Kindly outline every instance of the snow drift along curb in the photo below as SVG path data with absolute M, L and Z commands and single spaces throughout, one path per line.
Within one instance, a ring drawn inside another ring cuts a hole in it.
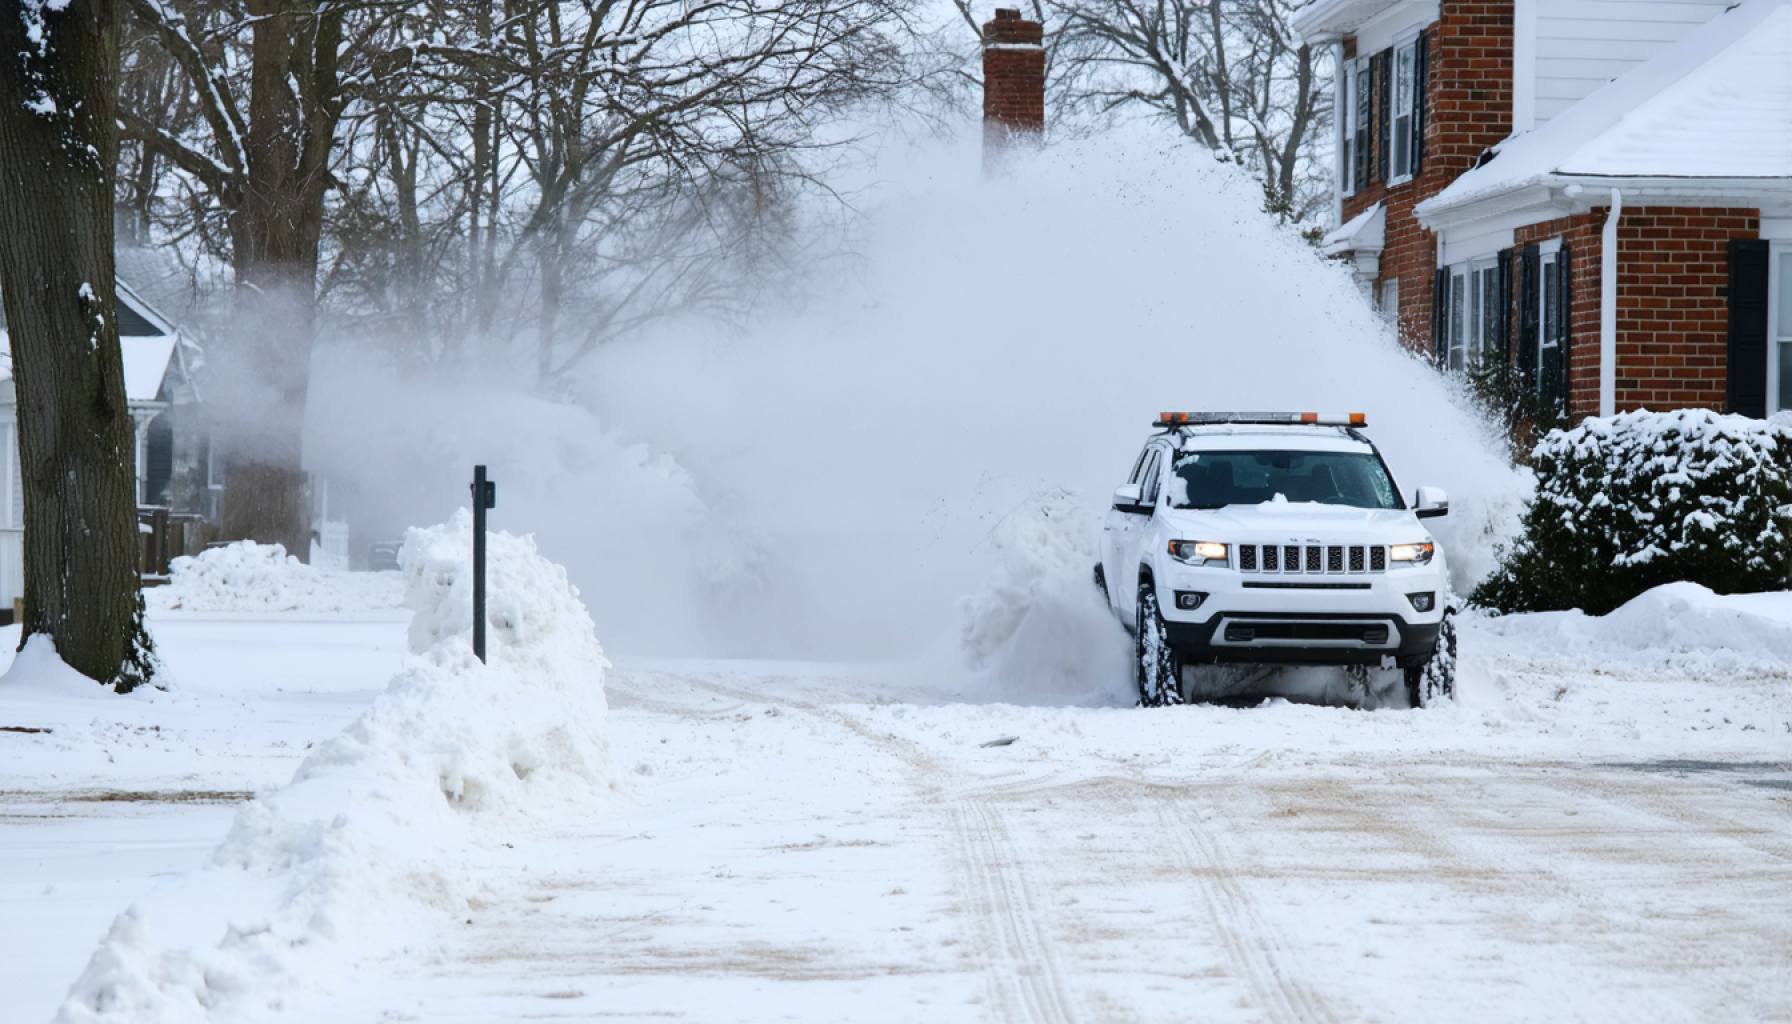
M 410 532 L 401 555 L 412 619 L 412 662 L 356 722 L 308 756 L 288 786 L 244 805 L 210 864 L 151 892 L 117 919 L 57 1016 L 58 1022 L 187 1022 L 258 1019 L 277 1011 L 305 992 L 307 978 L 326 978 L 352 962 L 428 935 L 447 915 L 464 916 L 481 887 L 473 859 L 513 839 L 558 807 L 588 804 L 608 786 L 603 678 L 607 666 L 586 611 L 562 569 L 539 556 L 532 538 L 493 533 L 489 541 L 489 666 L 470 655 L 470 517 L 463 510 L 447 525 Z
M 1673 671 L 1715 676 L 1720 674 L 1784 676 L 1792 660 L 1792 591 L 1720 595 L 1697 583 L 1674 582 L 1651 589 L 1602 617 L 1577 611 L 1527 613 L 1496 617 L 1475 616 L 1477 630 L 1521 643 L 1525 648 L 1594 665 L 1635 667 L 1656 666 Z

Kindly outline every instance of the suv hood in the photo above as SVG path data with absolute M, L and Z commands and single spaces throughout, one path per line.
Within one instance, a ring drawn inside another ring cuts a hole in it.
M 1216 510 L 1176 509 L 1161 510 L 1159 514 L 1167 516 L 1166 522 L 1187 539 L 1232 542 L 1275 543 L 1310 540 L 1371 543 L 1398 543 L 1420 541 L 1429 536 L 1411 510 L 1364 509 L 1319 503 L 1274 501 L 1255 505 L 1232 506 Z

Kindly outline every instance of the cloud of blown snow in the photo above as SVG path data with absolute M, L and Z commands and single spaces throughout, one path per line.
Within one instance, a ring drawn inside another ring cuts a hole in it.
M 1259 187 L 1201 151 L 1143 130 L 1053 145 L 986 180 L 974 143 L 912 148 L 884 153 L 857 198 L 866 215 L 844 255 L 815 270 L 798 303 L 766 313 L 743 331 L 667 330 L 610 347 L 591 366 L 585 399 L 610 424 L 670 454 L 704 489 L 710 537 L 754 551 L 756 559 L 719 568 L 711 577 L 730 605 L 701 637 L 714 650 L 765 655 L 904 656 L 965 632 L 986 649 L 1006 627 L 1017 637 L 1033 604 L 999 612 L 999 593 L 1039 595 L 1037 566 L 1062 558 L 1019 559 L 1000 548 L 1030 534 L 998 526 L 1046 507 L 1080 509 L 1079 529 L 1092 535 L 1160 408 L 1364 410 L 1404 489 L 1432 483 L 1451 492 L 1455 514 L 1440 527 L 1463 582 L 1482 573 L 1523 485 L 1463 398 L 1426 365 L 1401 351 L 1345 273 L 1260 212 Z M 968 595 L 989 621 L 961 623 L 959 599 Z M 1058 604 L 1044 614 L 1082 616 Z
M 946 654 L 952 670 L 1068 694 L 1112 673 L 1125 643 L 1086 590 L 1095 530 L 1160 408 L 1364 409 L 1405 490 L 1432 483 L 1450 491 L 1455 513 L 1440 527 L 1463 582 L 1485 571 L 1522 485 L 1466 402 L 1429 367 L 1401 352 L 1344 272 L 1260 212 L 1259 186 L 1200 151 L 1139 127 L 1051 146 L 985 179 L 976 142 L 889 144 L 882 156 L 833 181 L 860 213 L 842 232 L 837 206 L 819 214 L 805 251 L 825 254 L 744 326 L 675 321 L 597 351 L 568 399 L 546 400 L 501 377 L 415 380 L 341 347 L 319 358 L 307 451 L 336 493 L 352 493 L 362 531 L 397 537 L 408 523 L 435 521 L 464 502 L 472 462 L 485 461 L 500 485 L 493 527 L 535 532 L 544 552 L 568 567 L 608 647 L 629 653 L 855 658 Z

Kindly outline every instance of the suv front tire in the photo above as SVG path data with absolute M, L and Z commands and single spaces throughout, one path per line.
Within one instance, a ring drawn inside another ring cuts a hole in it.
M 1161 707 L 1182 704 L 1181 659 L 1169 642 L 1168 631 L 1160 611 L 1154 586 L 1148 581 L 1140 586 L 1137 604 L 1138 612 L 1135 633 L 1135 665 L 1141 707 Z

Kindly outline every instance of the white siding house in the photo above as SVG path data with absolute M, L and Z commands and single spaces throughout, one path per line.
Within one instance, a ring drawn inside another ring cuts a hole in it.
M 1693 30 L 1734 5 L 1734 0 L 1518 0 L 1515 11 L 1514 128 L 1518 133 L 1546 123 L 1605 84 L 1674 47 Z
M 122 281 L 117 288 L 119 326 L 127 401 L 133 420 L 138 505 L 152 504 L 162 501 L 173 453 L 160 451 L 174 443 L 168 434 L 155 435 L 155 422 L 173 406 L 189 404 L 193 399 L 188 362 L 196 348 L 177 328 Z M 23 596 L 22 551 L 24 504 L 18 445 L 17 396 L 11 369 L 10 340 L 0 324 L 0 474 L 0 611 L 10 611 L 15 599 Z M 152 439 L 158 450 L 152 458 Z

